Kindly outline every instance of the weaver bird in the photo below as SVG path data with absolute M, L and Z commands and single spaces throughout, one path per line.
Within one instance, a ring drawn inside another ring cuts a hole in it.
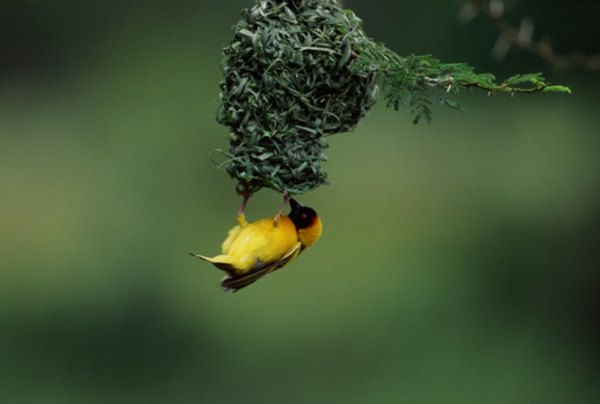
M 238 225 L 230 229 L 227 237 L 221 247 L 222 251 L 221 255 L 210 257 L 189 253 L 191 255 L 211 263 L 228 275 L 220 282 L 225 291 L 230 290 L 236 291 L 251 284 L 260 278 L 288 264 L 308 247 L 315 243 L 320 238 L 322 231 L 322 223 L 317 213 L 311 208 L 303 206 L 295 200 L 285 196 L 283 208 L 273 217 L 261 219 L 251 223 L 247 222 L 242 208 L 238 213 L 237 219 Z M 283 209 L 289 200 L 291 211 L 287 216 L 282 214 Z

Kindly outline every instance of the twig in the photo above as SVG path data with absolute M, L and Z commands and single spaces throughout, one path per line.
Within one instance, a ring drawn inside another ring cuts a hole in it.
M 528 87 L 522 87 L 510 86 L 506 81 L 492 86 L 477 82 L 460 81 L 458 84 L 452 76 L 447 76 L 443 78 L 436 78 L 425 76 L 419 76 L 424 78 L 425 82 L 432 87 L 442 87 L 446 88 L 446 92 L 450 92 L 453 87 L 458 85 L 458 86 L 466 88 L 476 88 L 487 91 L 490 95 L 497 92 L 511 93 L 512 94 L 519 93 L 530 94 L 542 91 L 551 85 L 546 83 L 542 83 Z
M 497 59 L 502 59 L 513 45 L 541 58 L 553 66 L 562 69 L 570 69 L 577 68 L 600 73 L 600 53 L 587 55 L 580 51 L 575 51 L 569 54 L 560 54 L 554 50 L 548 40 L 533 41 L 533 22 L 527 18 L 523 19 L 518 29 L 510 25 L 504 18 L 504 0 L 468 0 L 460 14 L 463 19 L 470 19 L 479 12 L 492 21 L 499 32 L 500 36 L 492 52 L 493 56 Z

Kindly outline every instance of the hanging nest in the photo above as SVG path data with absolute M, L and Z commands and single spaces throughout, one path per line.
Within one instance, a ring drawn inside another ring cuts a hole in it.
M 322 170 L 321 163 L 327 159 L 322 151 L 328 147 L 325 136 L 354 129 L 375 101 L 376 92 L 375 75 L 371 70 L 351 71 L 350 67 L 360 53 L 372 43 L 364 34 L 361 20 L 350 11 L 342 9 L 336 0 L 258 0 L 252 8 L 243 10 L 241 19 L 234 28 L 233 40 L 224 48 L 223 73 L 218 121 L 230 129 L 230 146 L 224 166 L 229 174 L 238 181 L 238 191 L 251 194 L 262 187 L 268 187 L 280 192 L 299 194 L 313 189 L 327 182 L 327 174 Z

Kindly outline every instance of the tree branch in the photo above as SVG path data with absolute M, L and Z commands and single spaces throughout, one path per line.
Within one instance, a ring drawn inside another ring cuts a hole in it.
M 482 14 L 492 22 L 499 32 L 500 36 L 493 50 L 493 54 L 497 60 L 503 59 L 511 46 L 515 46 L 541 58 L 554 67 L 561 69 L 581 69 L 600 73 L 600 53 L 587 55 L 580 51 L 575 51 L 569 54 L 562 54 L 555 51 L 549 41 L 544 39 L 537 41 L 533 41 L 533 22 L 527 18 L 523 19 L 518 29 L 510 25 L 504 18 L 504 0 L 467 0 L 461 14 L 464 18 L 469 19 L 478 14 Z

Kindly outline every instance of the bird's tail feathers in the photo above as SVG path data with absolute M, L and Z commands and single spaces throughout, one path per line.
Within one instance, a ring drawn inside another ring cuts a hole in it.
M 190 255 L 206 261 L 212 263 L 215 267 L 228 273 L 229 274 L 233 274 L 235 270 L 234 262 L 233 262 L 232 258 L 226 255 L 218 255 L 214 257 L 208 257 L 189 252 Z

